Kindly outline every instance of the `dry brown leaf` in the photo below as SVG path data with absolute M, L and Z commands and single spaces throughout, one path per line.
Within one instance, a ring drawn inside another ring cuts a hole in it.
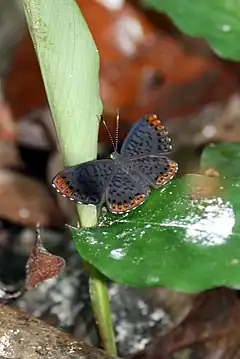
M 190 358 L 213 359 L 238 359 L 240 356 L 240 337 L 239 333 L 240 323 L 240 303 L 237 291 L 221 288 L 214 290 L 208 291 L 201 294 L 196 298 L 194 308 L 186 319 L 178 326 L 166 334 L 160 337 L 145 350 L 133 357 L 136 359 L 160 359 L 181 358 L 190 359 Z
M 40 230 L 38 225 L 37 229 L 36 242 L 34 247 L 29 257 L 26 267 L 26 281 L 25 286 L 27 290 L 30 290 L 37 286 L 46 280 L 54 278 L 59 276 L 65 265 L 65 262 L 63 258 L 54 255 L 48 252 L 44 247 L 41 240 Z

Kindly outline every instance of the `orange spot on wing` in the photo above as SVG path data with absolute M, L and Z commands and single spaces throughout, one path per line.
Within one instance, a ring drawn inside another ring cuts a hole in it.
M 156 120 L 152 121 L 152 123 L 155 127 L 156 126 L 160 124 L 160 121 L 159 120 Z
M 68 186 L 65 182 L 63 183 L 59 186 L 58 185 L 58 189 L 62 192 L 64 192 L 68 187 Z
M 135 200 L 131 200 L 130 203 L 131 208 L 134 208 L 136 205 Z
M 117 207 L 116 203 L 113 203 L 111 207 L 112 207 L 113 210 L 116 210 L 117 208 Z
M 73 191 L 72 189 L 68 188 L 66 188 L 62 193 L 62 195 L 71 196 L 71 195 Z
M 143 195 L 139 195 L 135 197 L 137 202 L 137 204 L 139 204 L 143 202 L 145 198 L 145 196 Z
M 62 177 L 58 177 L 53 180 L 53 184 L 58 188 L 61 184 L 61 183 L 65 181 L 64 180 Z
M 171 161 L 168 167 L 168 171 L 167 169 L 168 172 L 173 173 L 177 172 L 178 168 L 178 166 L 176 162 L 172 161 Z
M 173 161 L 171 161 L 168 166 L 167 171 L 158 177 L 156 181 L 156 184 L 161 185 L 165 184 L 167 182 L 172 179 L 177 171 L 178 167 L 177 163 Z
M 157 119 L 157 116 L 155 115 L 151 115 L 147 117 L 146 120 L 147 122 L 151 122 Z
M 156 183 L 160 185 L 164 184 L 165 183 L 165 179 L 161 176 L 157 179 Z

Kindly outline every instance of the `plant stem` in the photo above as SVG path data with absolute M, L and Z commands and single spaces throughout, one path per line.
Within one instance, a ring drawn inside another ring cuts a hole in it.
M 100 336 L 104 350 L 110 354 L 117 355 L 117 348 L 116 348 L 114 332 L 112 323 L 110 301 L 109 303 L 108 289 L 105 278 L 98 270 L 89 263 L 84 261 L 84 265 L 86 269 L 89 274 L 89 290 L 92 307 L 97 326 L 98 326 Z M 78 206 L 78 214 L 82 221 L 83 219 L 85 225 L 88 221 L 88 217 L 82 217 L 87 214 L 85 210 L 83 214 L 80 212 L 79 214 L 79 210 L 81 211 L 82 206 Z
M 48 99 L 60 145 L 65 164 L 69 166 L 81 163 L 96 158 L 98 129 L 99 123 L 98 118 L 102 111 L 102 105 L 99 95 L 99 57 L 97 49 L 88 27 L 75 0 L 21 0 L 34 46 L 38 59 Z M 90 276 L 90 290 L 93 309 L 103 341 L 103 348 L 110 353 L 116 353 L 110 310 L 107 293 L 107 288 L 103 278 L 92 266 L 88 265 Z M 97 225 L 97 213 L 95 207 L 79 206 L 77 208 L 80 223 L 82 227 L 91 227 Z
M 90 274 L 89 287 L 92 304 L 95 318 L 99 329 L 99 333 L 105 350 L 110 354 L 117 355 L 117 351 L 115 341 L 114 333 L 112 324 L 111 311 L 108 294 L 108 289 L 105 278 L 99 271 L 88 263 L 85 263 L 85 266 Z

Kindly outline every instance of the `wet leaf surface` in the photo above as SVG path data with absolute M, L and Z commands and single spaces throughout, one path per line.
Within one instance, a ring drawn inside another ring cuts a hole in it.
M 153 191 L 150 197 L 143 206 L 130 214 L 119 217 L 107 214 L 102 217 L 98 228 L 92 229 L 77 229 L 70 227 L 78 251 L 83 258 L 95 266 L 110 279 L 127 285 L 139 287 L 152 286 L 166 286 L 180 291 L 193 292 L 224 285 L 238 288 L 240 284 L 240 249 L 239 245 L 240 225 L 238 214 L 240 209 L 239 190 L 239 183 L 237 179 L 232 182 L 227 179 L 195 175 L 188 175 L 183 178 L 176 180 L 169 184 L 161 191 Z M 235 166 L 234 158 L 231 163 Z
M 153 191 L 147 202 L 139 209 L 127 215 L 119 217 L 107 214 L 100 220 L 100 227 L 93 229 L 71 229 L 77 249 L 83 258 L 93 264 L 108 277 L 120 283 L 139 287 L 164 285 L 182 291 L 191 292 L 222 285 L 239 286 L 240 282 L 239 270 L 240 264 L 240 253 L 238 242 L 240 230 L 237 215 L 240 204 L 237 194 L 239 184 L 237 180 L 233 182 L 222 178 L 213 178 L 197 175 L 191 175 L 172 182 L 161 191 Z M 224 153 L 239 153 L 236 144 L 229 144 Z M 202 162 L 202 168 L 206 168 L 210 161 L 205 151 Z M 216 158 L 222 158 L 222 145 L 215 147 Z M 219 170 L 214 164 L 219 162 L 213 159 L 211 164 L 214 169 Z M 235 167 L 232 161 L 237 160 L 237 154 L 231 161 L 232 167 Z
M 180 5 L 177 0 L 164 1 L 162 0 L 145 0 L 149 5 L 153 6 L 156 10 L 167 13 L 173 20 L 176 25 L 184 32 L 191 36 L 203 37 L 210 43 L 216 54 L 224 58 L 235 60 L 240 60 L 240 48 L 238 39 L 240 34 L 239 15 L 238 9 L 239 1 L 230 0 L 213 0 L 210 2 L 206 0 L 199 2 L 193 2 L 186 0 L 181 1 Z

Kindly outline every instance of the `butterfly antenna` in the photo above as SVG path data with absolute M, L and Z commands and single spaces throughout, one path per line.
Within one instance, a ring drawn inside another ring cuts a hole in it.
M 120 117 L 120 113 L 119 109 L 117 109 L 116 124 L 116 129 L 115 138 L 115 142 L 116 152 L 118 148 L 119 136 L 119 131 Z
M 112 144 L 114 151 L 117 151 L 117 147 L 116 149 L 113 139 L 113 138 L 107 125 L 102 115 L 101 116 L 101 121 L 103 124 L 107 132 Z

